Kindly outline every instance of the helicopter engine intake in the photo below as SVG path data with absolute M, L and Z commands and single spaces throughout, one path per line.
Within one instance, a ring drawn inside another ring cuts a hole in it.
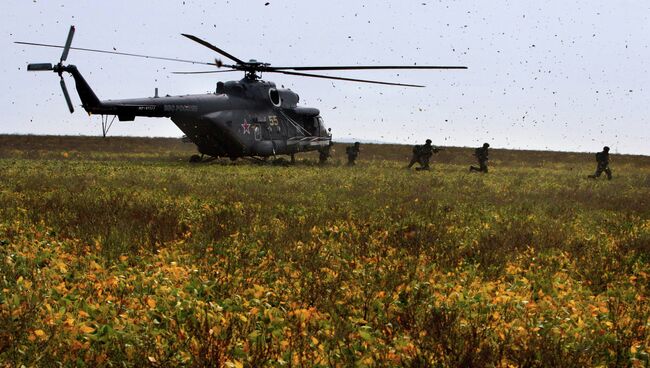
M 269 88 L 269 98 L 272 104 L 277 107 L 287 108 L 295 108 L 299 101 L 299 95 L 292 91 L 288 89 L 281 89 Z

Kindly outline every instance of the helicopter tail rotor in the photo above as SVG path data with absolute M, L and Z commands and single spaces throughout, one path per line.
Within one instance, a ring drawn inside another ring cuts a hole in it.
M 75 27 L 71 26 L 69 30 L 69 31 L 63 51 L 61 56 L 60 63 L 61 63 L 66 60 L 71 46 L 72 40 L 74 36 L 75 31 Z
M 58 64 L 54 65 L 50 63 L 34 63 L 28 64 L 27 69 L 29 71 L 53 71 L 59 74 L 60 78 L 60 84 L 62 91 L 70 112 L 72 113 L 74 112 L 74 108 L 69 94 L 62 74 L 65 69 L 63 62 L 67 59 L 69 51 L 71 47 L 72 40 L 75 32 L 75 27 L 71 25 L 67 38 L 60 60 Z
M 62 90 L 64 96 L 69 109 L 70 113 L 73 113 L 74 112 L 74 108 L 64 80 L 62 76 L 61 75 L 60 82 L 60 83 Z

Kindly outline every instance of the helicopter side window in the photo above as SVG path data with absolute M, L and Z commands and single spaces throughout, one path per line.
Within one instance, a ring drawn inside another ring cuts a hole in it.
M 311 136 L 315 135 L 316 131 L 315 126 L 315 122 L 313 118 L 306 117 L 302 119 L 303 123 L 303 127 L 308 131 Z
M 255 125 L 254 130 L 254 134 L 255 140 L 261 140 L 261 130 L 259 125 Z
M 314 121 L 315 131 L 316 135 L 320 136 L 321 130 L 321 120 L 319 116 L 315 117 L 314 116 Z

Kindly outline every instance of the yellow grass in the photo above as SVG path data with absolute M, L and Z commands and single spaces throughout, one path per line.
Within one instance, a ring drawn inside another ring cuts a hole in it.
M 432 172 L 407 171 L 410 146 L 364 145 L 356 168 L 344 167 L 344 144 L 336 144 L 333 162 L 319 167 L 316 155 L 305 155 L 292 167 L 223 161 L 194 165 L 186 162 L 194 146 L 167 139 L 0 136 L 0 366 L 88 365 L 165 366 L 502 366 L 649 366 L 650 158 L 612 155 L 613 181 L 585 179 L 596 168 L 592 154 L 492 150 L 490 174 L 468 174 L 472 149 L 452 148 L 435 155 Z

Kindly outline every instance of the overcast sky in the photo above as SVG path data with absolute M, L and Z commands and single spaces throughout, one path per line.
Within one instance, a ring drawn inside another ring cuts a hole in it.
M 58 62 L 61 50 L 15 45 L 12 41 L 23 41 L 64 44 L 70 24 L 78 28 L 72 46 L 105 49 L 211 62 L 217 54 L 179 35 L 187 32 L 207 40 L 243 60 L 256 59 L 276 65 L 375 65 L 379 64 L 466 65 L 469 70 L 429 71 L 360 71 L 328 72 L 333 75 L 427 85 L 427 88 L 405 88 L 267 74 L 263 77 L 300 94 L 302 106 L 317 107 L 336 139 L 359 139 L 414 144 L 430 137 L 437 145 L 476 146 L 489 141 L 493 147 L 552 150 L 595 151 L 608 144 L 614 152 L 650 154 L 650 1 L 599 0 L 558 1 L 361 1 L 343 0 L 317 1 L 243 0 L 217 1 L 124 1 L 2 0 L 0 19 L 2 53 L 0 133 L 83 135 L 101 135 L 100 117 L 85 114 L 75 90 L 72 99 L 78 110 L 69 114 L 54 73 L 26 73 L 27 62 Z M 171 75 L 170 71 L 206 70 L 199 66 L 170 62 L 71 51 L 67 61 L 77 66 L 101 99 L 152 96 L 156 86 L 162 95 L 212 92 L 218 80 L 241 79 L 241 72 L 206 75 Z M 115 123 L 112 135 L 180 137 L 183 133 L 168 119 L 137 118 L 134 122 Z M 72 78 L 67 78 L 68 89 L 74 89 Z

